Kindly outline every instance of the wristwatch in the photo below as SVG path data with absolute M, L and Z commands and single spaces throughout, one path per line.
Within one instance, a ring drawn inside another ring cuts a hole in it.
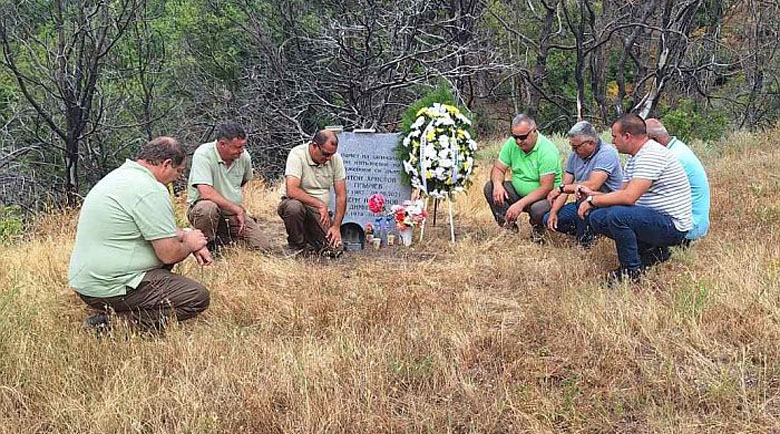
M 594 196 L 593 195 L 586 197 L 586 202 L 590 203 L 591 205 L 595 207 L 595 203 L 594 205 L 593 200 Z
M 562 185 L 559 185 L 558 189 L 559 193 L 564 193 L 564 184 L 560 184 Z

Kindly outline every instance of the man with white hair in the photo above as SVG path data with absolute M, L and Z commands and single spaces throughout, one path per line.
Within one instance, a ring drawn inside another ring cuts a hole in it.
M 570 194 L 575 194 L 577 185 L 584 185 L 592 190 L 607 193 L 621 189 L 623 176 L 620 161 L 617 150 L 610 144 L 602 141 L 592 124 L 586 121 L 580 121 L 571 128 L 568 134 L 572 151 L 567 159 L 563 176 L 563 182 L 548 194 L 547 199 L 551 206 L 551 210 L 544 215 L 543 222 L 548 229 L 575 236 L 578 242 L 584 247 L 590 247 L 594 238 L 583 219 L 579 218 L 577 214 L 579 202 L 566 203 Z
M 707 234 L 710 224 L 709 214 L 710 210 L 710 189 L 706 172 L 702 164 L 690 148 L 676 137 L 671 137 L 662 123 L 657 118 L 646 119 L 647 133 L 650 138 L 667 147 L 675 156 L 685 171 L 691 187 L 693 228 L 687 234 L 685 238 L 689 241 L 700 239 Z
M 544 214 L 551 209 L 546 197 L 561 181 L 561 166 L 558 149 L 550 140 L 537 131 L 535 120 L 529 115 L 519 114 L 512 121 L 512 137 L 508 138 L 502 147 L 499 156 L 494 163 L 489 181 L 484 186 L 484 194 L 498 225 L 517 230 L 516 222 L 520 212 L 527 212 L 530 218 L 532 241 L 541 242 L 544 228 L 542 221 Z M 505 181 L 506 171 L 511 168 L 512 177 L 510 181 Z

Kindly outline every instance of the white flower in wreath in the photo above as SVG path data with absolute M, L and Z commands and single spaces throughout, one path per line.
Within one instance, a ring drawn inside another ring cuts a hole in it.
M 438 141 L 440 145 L 441 146 L 445 146 L 443 147 L 449 146 L 449 136 L 443 134 L 438 137 Z
M 422 126 L 425 122 L 425 117 L 423 116 L 419 116 L 411 126 L 410 128 L 413 129 L 417 129 Z
M 451 154 L 450 148 L 446 147 L 438 151 L 438 158 L 441 159 L 445 159 L 450 158 Z
M 411 175 L 413 176 L 417 176 L 417 171 L 415 167 L 408 161 L 404 161 L 403 164 L 404 169 L 406 173 Z
M 463 115 L 460 113 L 459 113 L 455 115 L 458 120 L 468 125 L 471 125 L 471 121 Z
M 468 145 L 470 150 L 475 151 L 477 150 L 477 144 L 475 140 L 469 139 L 468 141 Z
M 443 168 L 452 168 L 453 164 L 454 164 L 453 160 L 452 160 L 448 158 L 444 158 L 439 160 L 439 166 Z
M 446 172 L 448 171 L 443 167 L 437 167 L 434 171 L 434 178 L 444 181 L 447 177 Z
M 419 137 L 421 132 L 417 129 L 416 129 L 412 131 L 411 131 L 407 137 L 411 138 L 414 137 Z
M 411 142 L 411 136 L 406 136 L 403 140 L 403 142 L 402 143 L 404 147 L 409 147 Z
M 437 154 L 437 151 L 435 145 L 431 143 L 427 143 L 425 147 L 424 154 L 424 158 L 429 159 L 436 158 Z

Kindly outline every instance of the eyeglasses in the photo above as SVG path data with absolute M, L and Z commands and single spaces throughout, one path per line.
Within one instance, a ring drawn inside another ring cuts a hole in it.
M 524 141 L 535 131 L 535 127 L 528 132 L 528 133 L 521 135 L 512 135 L 515 140 L 518 141 Z
M 577 151 L 579 148 L 588 143 L 589 143 L 593 142 L 588 140 L 583 142 L 578 145 L 571 145 L 571 149 L 574 151 Z
M 323 157 L 328 158 L 333 156 L 337 152 L 327 152 L 323 150 L 322 145 L 315 143 Z

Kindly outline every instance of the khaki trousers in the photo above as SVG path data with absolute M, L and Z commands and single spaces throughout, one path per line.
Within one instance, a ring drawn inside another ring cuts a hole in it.
M 288 237 L 288 243 L 291 248 L 301 249 L 308 246 L 318 251 L 325 249 L 328 244 L 325 238 L 326 234 L 319 222 L 319 214 L 314 210 L 308 207 L 298 200 L 286 198 L 283 198 L 279 206 L 277 211 L 279 215 L 283 220 Z
M 158 329 L 172 316 L 181 321 L 191 318 L 206 310 L 210 303 L 210 295 L 208 290 L 201 284 L 191 279 L 173 273 L 167 269 L 161 268 L 148 271 L 136 289 L 128 288 L 126 295 L 106 298 L 91 297 L 79 294 L 80 298 L 88 305 L 100 311 L 107 312 L 113 310 L 117 315 L 126 319 L 144 329 Z
M 217 242 L 223 244 L 230 244 L 236 241 L 251 249 L 268 251 L 271 247 L 268 238 L 262 233 L 262 229 L 253 218 L 247 215 L 245 219 L 245 226 L 243 232 L 239 237 L 238 233 L 239 225 L 235 215 L 226 213 L 215 203 L 209 200 L 200 200 L 190 207 L 187 215 L 189 221 L 194 228 L 201 230 L 209 242 Z

